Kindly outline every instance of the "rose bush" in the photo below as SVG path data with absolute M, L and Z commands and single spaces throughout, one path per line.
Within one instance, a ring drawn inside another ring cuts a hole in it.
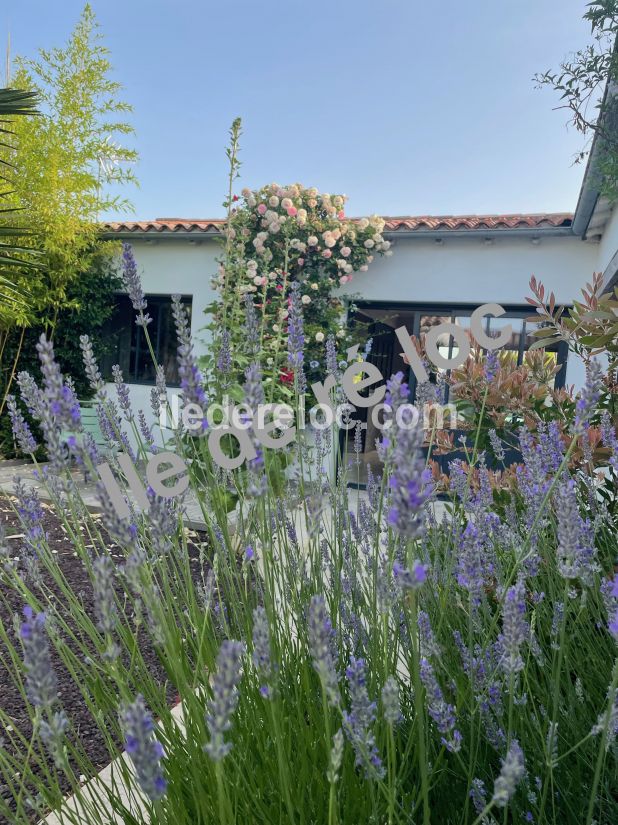
M 238 392 L 248 360 L 246 355 L 245 314 L 246 295 L 251 297 L 260 329 L 260 347 L 268 400 L 288 400 L 292 395 L 293 372 L 287 360 L 292 283 L 297 283 L 304 318 L 303 353 L 303 372 L 308 381 L 324 378 L 324 343 L 330 334 L 337 335 L 345 349 L 349 334 L 344 325 L 345 303 L 336 294 L 337 289 L 352 282 L 355 272 L 366 272 L 376 255 L 391 255 L 389 240 L 383 238 L 384 220 L 377 216 L 352 220 L 345 217 L 345 195 L 331 195 L 297 183 L 285 186 L 273 183 L 256 190 L 243 189 L 240 198 L 232 195 L 225 231 L 226 254 L 214 282 L 219 298 L 209 309 L 212 316 L 211 330 L 215 339 L 215 350 L 230 366 L 226 389 Z M 210 368 L 212 383 L 221 384 L 215 357 L 205 362 Z

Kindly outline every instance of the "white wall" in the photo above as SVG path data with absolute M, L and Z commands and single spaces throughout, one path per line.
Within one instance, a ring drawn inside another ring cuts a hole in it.
M 393 240 L 393 257 L 377 258 L 366 273 L 357 274 L 349 288 L 349 293 L 360 293 L 364 299 L 380 301 L 398 301 L 444 303 L 462 302 L 477 305 L 493 301 L 500 303 L 522 305 L 530 292 L 528 284 L 532 274 L 549 289 L 554 291 L 559 302 L 571 303 L 595 269 L 597 248 L 576 237 L 541 238 L 538 244 L 533 244 L 530 238 L 498 238 L 490 245 L 486 245 L 483 238 L 446 238 L 441 245 L 430 238 Z

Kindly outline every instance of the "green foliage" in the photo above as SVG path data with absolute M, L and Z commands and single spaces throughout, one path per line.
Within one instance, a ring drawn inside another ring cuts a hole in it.
M 610 371 L 618 369 L 618 287 L 611 292 L 604 292 L 603 273 L 595 273 L 590 281 L 582 291 L 582 301 L 575 300 L 570 311 L 565 314 L 565 307 L 557 304 L 553 292 L 547 294 L 542 283 L 532 277 L 529 283 L 534 297 L 525 299 L 534 307 L 537 314 L 531 320 L 540 326 L 533 334 L 540 340 L 535 341 L 530 349 L 537 349 L 563 340 L 587 365 L 591 359 L 600 355 L 606 356 Z
M 64 374 L 72 377 L 78 398 L 82 400 L 91 397 L 92 392 L 84 374 L 79 337 L 86 334 L 90 337 L 96 355 L 100 360 L 107 353 L 108 343 L 104 334 L 104 324 L 113 314 L 115 293 L 122 288 L 122 282 L 116 271 L 116 244 L 97 245 L 89 255 L 91 267 L 68 285 L 65 306 L 59 310 L 53 340 L 57 360 Z M 35 346 L 46 325 L 42 323 L 30 325 L 25 331 L 14 328 L 7 337 L 5 367 L 0 374 L 0 399 L 4 397 L 13 363 L 17 358 L 20 370 L 25 370 L 40 379 L 39 362 Z M 6 413 L 0 417 L 0 455 L 5 458 L 14 457 L 14 448 L 9 419 Z M 10 391 L 17 395 L 14 384 Z
M 129 202 L 109 188 L 135 180 L 129 164 L 136 159 L 136 152 L 119 144 L 118 140 L 132 134 L 133 128 L 124 120 L 131 107 L 119 99 L 120 84 L 110 78 L 111 64 L 90 6 L 87 5 L 65 48 L 41 50 L 37 59 L 20 58 L 14 79 L 15 85 L 36 94 L 42 114 L 35 118 L 22 118 L 13 125 L 19 151 L 3 146 L 1 158 L 13 166 L 14 191 L 7 203 L 21 206 L 23 223 L 36 230 L 36 234 L 24 240 L 24 244 L 42 250 L 47 267 L 45 271 L 27 280 L 36 318 L 45 317 L 49 326 L 53 326 L 54 316 L 66 304 L 69 283 L 90 267 L 102 212 L 129 209 Z
M 14 170 L 14 166 L 0 156 L 0 252 L 0 330 L 4 330 L 14 325 L 26 323 L 28 315 L 28 290 L 23 285 L 17 286 L 16 282 L 18 273 L 22 275 L 21 281 L 34 270 L 42 268 L 37 252 L 24 246 L 24 241 L 30 234 L 27 228 L 22 225 L 17 225 L 18 211 L 7 206 L 14 183 L 11 174 Z M 0 89 L 0 151 L 8 152 L 13 156 L 18 150 L 18 145 L 15 139 L 14 126 L 15 118 L 37 114 L 37 99 L 35 93 L 9 88 Z
M 569 122 L 585 136 L 598 135 L 601 154 L 600 167 L 603 193 L 613 201 L 618 197 L 618 139 L 616 126 L 618 118 L 618 51 L 616 47 L 618 31 L 618 0 L 595 0 L 587 4 L 587 10 L 583 17 L 591 24 L 592 43 L 562 62 L 557 72 L 549 70 L 536 75 L 535 79 L 540 86 L 549 86 L 560 94 L 561 106 L 569 111 Z M 589 152 L 583 149 L 576 158 L 578 162 L 583 160 Z

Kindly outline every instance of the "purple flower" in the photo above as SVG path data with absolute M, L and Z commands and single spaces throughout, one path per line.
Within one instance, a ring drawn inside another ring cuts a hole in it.
M 422 657 L 420 661 L 420 674 L 422 683 L 425 688 L 429 715 L 433 720 L 442 736 L 440 741 L 451 753 L 460 751 L 462 737 L 460 732 L 456 729 L 455 707 L 447 703 L 439 685 L 432 666 L 426 657 Z
M 496 430 L 492 428 L 489 431 L 489 437 L 493 452 L 495 457 L 498 462 L 503 462 L 505 458 L 505 453 L 502 441 L 497 434 Z
M 59 428 L 72 429 L 79 428 L 81 419 L 79 405 L 72 387 L 64 380 L 54 356 L 53 344 L 42 333 L 36 347 L 41 365 L 41 371 L 43 378 L 43 388 L 48 411 L 52 414 L 55 422 Z
M 24 534 L 26 546 L 33 554 L 38 555 L 46 538 L 42 523 L 44 513 L 41 504 L 38 493 L 35 487 L 27 488 L 21 479 L 16 478 L 14 482 L 14 492 L 17 499 L 17 509 Z
M 112 560 L 108 555 L 97 557 L 93 563 L 93 584 L 95 608 L 95 613 L 97 620 L 97 627 L 103 634 L 110 634 L 114 631 L 117 621 L 117 612 L 114 591 L 115 566 Z
M 338 681 L 333 651 L 334 635 L 332 624 L 326 608 L 323 596 L 315 595 L 310 602 L 308 618 L 308 631 L 309 647 L 314 667 L 320 677 L 322 686 L 327 696 L 329 704 L 334 706 L 338 705 L 340 698 L 339 694 Z
M 397 682 L 393 676 L 389 676 L 386 680 L 382 689 L 381 698 L 384 718 L 389 725 L 395 725 L 399 723 L 403 717 L 401 712 L 399 690 Z
M 556 528 L 558 541 L 557 551 L 559 572 L 564 578 L 571 579 L 579 578 L 585 584 L 589 586 L 593 583 L 594 575 L 600 569 L 596 560 L 596 550 L 594 542 L 594 531 L 591 523 L 588 519 L 584 520 L 580 514 L 575 483 L 572 479 L 568 479 L 557 487 L 554 497 L 557 524 Z
M 386 461 L 391 473 L 389 483 L 391 494 L 391 505 L 388 517 L 389 524 L 406 538 L 411 539 L 420 537 L 424 533 L 423 508 L 431 493 L 431 473 L 425 466 L 425 461 L 420 450 L 424 439 L 422 427 L 418 426 L 411 427 L 397 423 L 394 449 Z
M 417 590 L 425 583 L 427 576 L 427 571 L 426 566 L 416 559 L 412 564 L 411 569 L 404 568 L 398 561 L 393 564 L 393 572 L 395 583 L 403 590 Z
M 338 372 L 338 367 L 336 341 L 335 336 L 331 334 L 327 337 L 325 346 L 326 352 L 326 362 L 327 372 L 332 375 L 336 375 Z
M 260 497 L 266 492 L 268 484 L 264 463 L 263 447 L 257 436 L 253 435 L 252 440 L 256 455 L 247 461 L 248 477 L 248 494 L 254 497 Z M 245 397 L 245 403 L 248 409 L 252 411 L 253 416 L 257 415 L 260 406 L 264 404 L 265 398 L 261 372 L 258 364 L 254 363 L 246 369 L 244 389 Z
M 588 424 L 596 409 L 596 406 L 600 397 L 603 383 L 602 369 L 600 363 L 593 358 L 588 367 L 585 385 L 580 394 L 576 403 L 576 411 L 574 423 L 574 431 L 575 435 L 581 435 Z
M 46 615 L 42 612 L 35 614 L 30 606 L 26 605 L 23 609 L 25 619 L 20 628 L 20 634 L 24 650 L 24 662 L 26 670 L 26 689 L 28 697 L 33 705 L 49 710 L 58 700 L 57 683 L 56 676 L 52 666 L 49 644 L 46 629 Z
M 401 405 L 408 402 L 409 398 L 409 386 L 404 380 L 404 373 L 400 371 L 391 376 L 386 382 L 386 390 L 384 402 L 390 409 L 393 418 Z
M 469 794 L 475 810 L 479 816 L 486 806 L 486 791 L 484 782 L 480 779 L 476 778 L 472 782 Z
M 503 623 L 502 632 L 498 639 L 498 648 L 500 652 L 500 665 L 507 674 L 514 675 L 523 669 L 524 665 L 520 649 L 522 644 L 529 639 L 530 631 L 526 620 L 525 589 L 524 581 L 520 578 L 515 585 L 508 588 L 505 594 L 502 610 L 503 616 Z
M 300 293 L 300 284 L 297 282 L 293 282 L 290 287 L 287 324 L 288 340 L 288 362 L 294 370 L 298 370 L 302 368 L 304 358 L 303 349 L 305 340 L 302 307 Z
M 203 385 L 203 379 L 194 354 L 190 329 L 185 308 L 182 303 L 179 295 L 173 295 L 172 300 L 172 313 L 174 318 L 179 346 L 178 344 L 177 357 L 180 383 L 183 393 L 184 402 L 197 404 L 204 411 L 204 417 L 202 423 L 202 429 L 206 429 L 205 409 L 207 400 Z
M 7 395 L 7 407 L 12 426 L 13 433 L 16 439 L 22 453 L 29 454 L 36 452 L 37 444 L 27 423 L 18 407 L 15 398 L 11 395 Z
M 119 365 L 112 365 L 112 371 L 119 405 L 121 410 L 125 413 L 125 417 L 128 422 L 132 421 L 134 416 L 132 411 L 130 397 L 129 388 L 124 382 L 122 372 Z
M 474 523 L 468 522 L 462 536 L 458 554 L 457 571 L 457 583 L 469 592 L 472 604 L 476 606 L 480 604 L 486 579 L 491 572 L 491 566 L 482 536 Z
M 90 386 L 99 398 L 104 397 L 105 393 L 104 387 L 104 383 L 95 358 L 91 341 L 87 335 L 80 335 L 80 347 L 82 351 L 84 370 L 88 379 Z
M 128 294 L 134 309 L 142 315 L 143 310 L 147 308 L 147 303 L 143 291 L 132 247 L 129 243 L 123 243 L 122 248 L 122 277 L 125 288 Z
M 523 752 L 518 742 L 514 739 L 511 744 L 504 759 L 502 761 L 502 767 L 499 776 L 495 781 L 492 802 L 499 807 L 505 807 L 514 793 L 519 782 L 524 778 L 525 772 L 524 759 Z
M 268 683 L 272 676 L 272 664 L 271 660 L 269 626 L 266 612 L 264 608 L 260 606 L 253 610 L 253 632 L 252 636 L 253 642 L 252 661 L 258 673 L 264 682 L 260 689 L 261 693 L 266 697 L 270 697 L 270 688 Z
M 228 329 L 224 329 L 222 333 L 217 358 L 217 370 L 224 376 L 230 374 L 232 363 L 232 357 L 230 345 L 230 333 Z
M 146 706 L 142 696 L 138 695 L 135 701 L 123 707 L 120 720 L 125 740 L 125 749 L 133 764 L 138 782 L 142 790 L 150 800 L 154 802 L 161 799 L 166 793 L 167 786 L 160 760 L 164 757 L 164 751 L 162 746 L 155 736 L 155 726 L 151 715 Z
M 137 416 L 139 428 L 141 436 L 147 446 L 148 446 L 151 453 L 155 454 L 157 450 L 152 433 L 152 425 L 149 425 L 143 410 L 139 408 Z
M 484 372 L 485 378 L 488 383 L 491 383 L 495 378 L 499 368 L 499 361 L 497 351 L 491 349 L 487 354 L 484 366 Z
M 354 749 L 356 756 L 355 765 L 363 767 L 368 778 L 382 778 L 385 772 L 375 744 L 375 739 L 372 729 L 376 716 L 376 703 L 370 701 L 366 687 L 365 666 L 365 660 L 351 657 L 349 666 L 346 671 L 351 704 L 350 712 L 343 711 L 343 721 L 344 729 Z
M 245 308 L 245 316 L 246 324 L 244 332 L 249 354 L 253 357 L 259 354 L 260 346 L 260 332 L 258 320 L 253 298 L 251 293 L 246 293 L 243 297 Z
M 245 650 L 244 644 L 238 641 L 224 640 L 221 645 L 217 658 L 217 667 L 212 687 L 213 695 L 209 703 L 206 719 L 210 735 L 210 742 L 203 747 L 213 761 L 220 761 L 232 750 L 232 743 L 225 741 L 224 735 L 231 727 L 231 719 L 237 707 L 239 698 L 238 687 L 242 674 L 242 660 Z

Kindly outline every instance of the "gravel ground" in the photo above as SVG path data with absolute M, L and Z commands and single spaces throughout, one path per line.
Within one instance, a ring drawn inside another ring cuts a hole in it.
M 57 655 L 53 652 L 53 665 L 57 675 L 59 691 L 63 706 L 74 730 L 79 730 L 79 734 L 94 765 L 102 769 L 109 761 L 109 755 L 103 739 L 83 702 L 78 688 Z M 90 580 L 80 561 L 76 558 L 71 542 L 49 504 L 43 503 L 44 515 L 43 526 L 48 538 L 50 548 L 57 556 L 58 563 L 74 592 L 81 593 L 85 610 L 94 617 L 94 603 Z M 15 727 L 26 737 L 31 736 L 31 727 L 25 704 L 8 671 L 0 660 L 0 706 L 12 719 Z M 23 602 L 19 595 L 0 583 L 0 619 L 10 636 L 13 632 L 14 616 L 21 613 Z M 0 497 L 0 521 L 9 537 L 7 543 L 15 548 L 14 556 L 18 556 L 21 548 L 21 529 L 7 497 Z M 154 680 L 161 684 L 166 682 L 165 674 L 152 647 L 145 638 L 140 644 L 144 659 L 151 671 Z M 192 562 L 195 566 L 196 578 L 201 570 L 199 547 L 204 538 L 202 534 L 189 532 L 188 540 Z M 0 776 L 0 795 L 8 794 Z M 174 693 L 170 688 L 169 695 L 170 704 L 176 699 Z M 113 555 L 114 546 L 111 540 L 108 546 Z M 51 588 L 59 595 L 56 587 L 52 583 Z M 8 822 L 0 815 L 0 823 Z M 33 814 L 32 821 L 37 821 L 38 817 Z

